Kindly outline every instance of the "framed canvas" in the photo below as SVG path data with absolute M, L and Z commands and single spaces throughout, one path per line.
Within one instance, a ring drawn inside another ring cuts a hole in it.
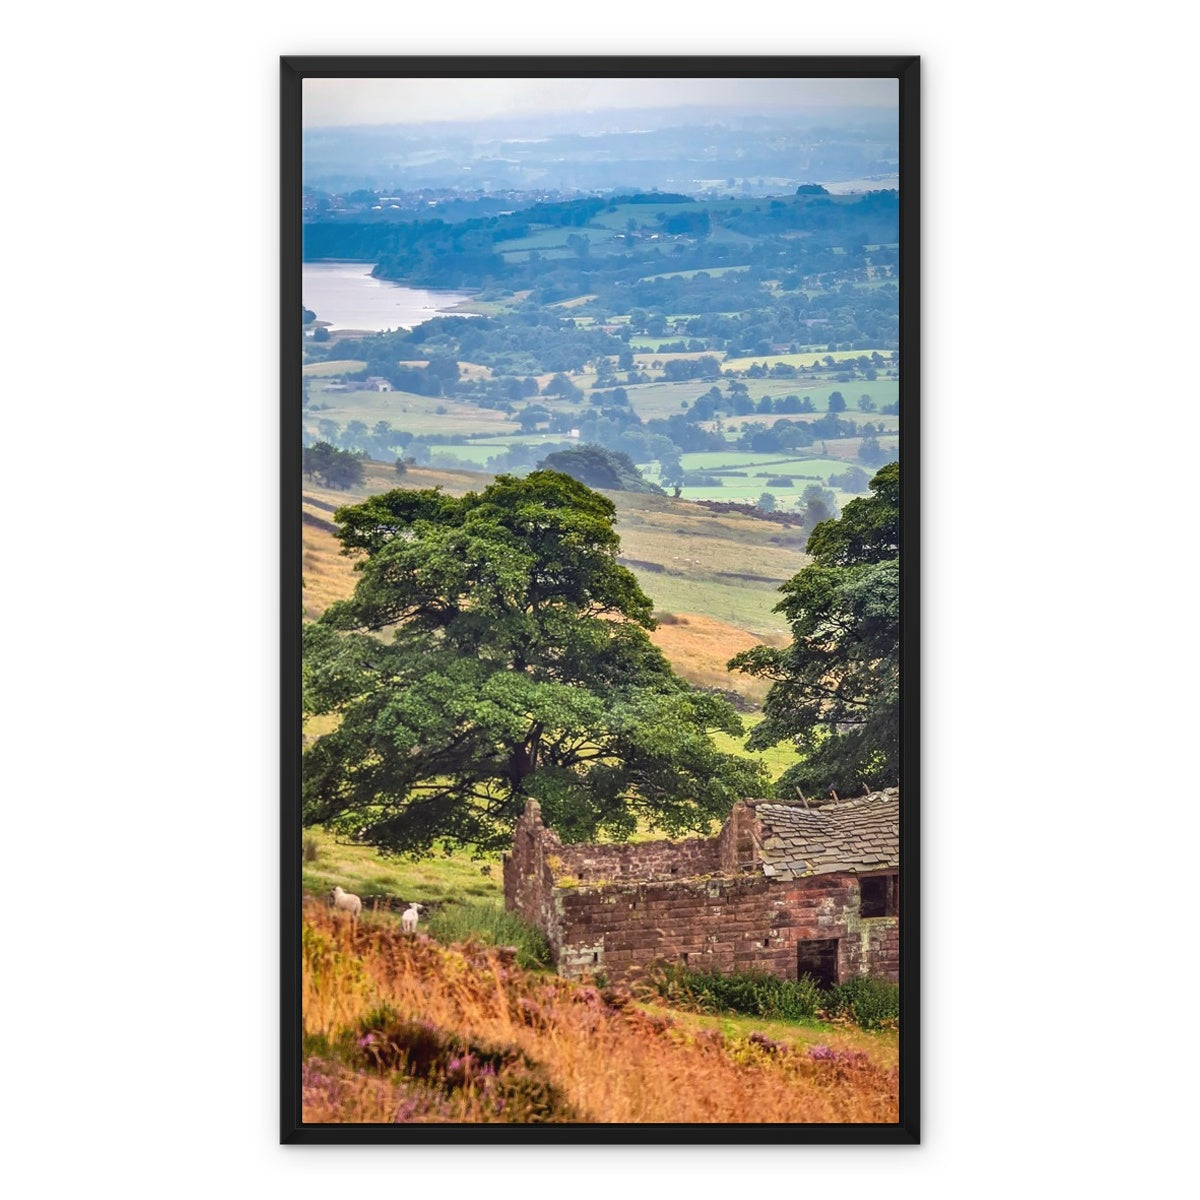
M 919 63 L 917 58 L 286 58 L 282 58 L 281 313 L 282 544 L 281 1091 L 283 1142 L 761 1142 L 848 1143 L 917 1143 L 919 987 L 918 498 L 919 444 Z

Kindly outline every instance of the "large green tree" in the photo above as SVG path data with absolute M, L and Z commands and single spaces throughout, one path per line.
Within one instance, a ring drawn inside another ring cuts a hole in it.
M 742 796 L 764 794 L 769 785 L 756 763 L 716 750 L 711 731 L 740 732 L 741 720 L 725 700 L 693 690 L 673 670 L 645 632 L 653 627 L 652 604 L 631 572 L 617 564 L 618 539 L 612 502 L 561 472 L 537 471 L 522 479 L 502 475 L 483 491 L 455 498 L 435 490 L 397 490 L 337 511 L 344 551 L 360 555 L 357 591 L 304 630 L 305 710 L 334 724 L 305 751 L 304 822 L 346 829 L 384 850 L 419 853 L 440 840 L 492 849 L 505 844 L 527 797 L 537 797 L 547 819 L 569 840 L 631 833 L 642 816 L 671 834 L 703 829 Z
M 778 788 L 800 787 L 807 794 L 823 793 L 832 786 L 841 794 L 899 783 L 899 463 L 883 467 L 870 482 L 871 496 L 848 501 L 840 518 L 819 523 L 805 547 L 813 560 L 780 589 L 784 597 L 776 607 L 791 623 L 793 642 L 784 649 L 758 647 L 735 656 L 728 666 L 773 681 L 764 704 L 764 719 L 753 731 L 747 745 L 758 750 L 788 739 L 799 747 L 805 758 L 781 777 Z

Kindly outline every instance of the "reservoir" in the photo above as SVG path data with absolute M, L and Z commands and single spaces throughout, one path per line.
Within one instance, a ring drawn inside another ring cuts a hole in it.
M 380 331 L 401 328 L 409 329 L 470 299 L 469 293 L 414 288 L 374 278 L 371 274 L 372 263 L 327 261 L 302 263 L 302 296 L 304 306 L 315 313 L 318 321 L 325 322 L 334 330 Z

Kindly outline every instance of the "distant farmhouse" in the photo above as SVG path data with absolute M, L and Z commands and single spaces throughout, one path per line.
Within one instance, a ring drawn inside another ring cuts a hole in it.
M 545 932 L 561 975 L 572 977 L 601 972 L 611 981 L 621 980 L 656 960 L 674 961 L 695 969 L 727 972 L 757 968 L 791 980 L 807 972 L 824 988 L 860 974 L 899 979 L 899 790 L 894 788 L 816 807 L 751 800 L 738 803 L 717 837 L 640 843 L 566 845 L 542 822 L 538 802 L 530 800 L 516 828 L 513 850 L 504 860 L 505 906 Z

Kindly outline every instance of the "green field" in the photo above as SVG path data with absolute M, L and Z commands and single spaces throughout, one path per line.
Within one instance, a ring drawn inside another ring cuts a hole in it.
M 762 717 L 760 713 L 743 718 L 746 732 L 744 736 L 736 737 L 719 732 L 713 734 L 713 740 L 718 748 L 728 753 L 736 753 L 760 762 L 765 766 L 772 779 L 776 780 L 789 767 L 801 760 L 792 743 L 787 742 L 781 743 L 762 751 L 750 751 L 745 748 L 744 742 L 754 727 L 761 723 Z
M 638 282 L 645 282 L 668 278 L 693 278 L 699 275 L 706 275 L 710 277 L 720 277 L 728 273 L 745 271 L 750 269 L 749 265 L 733 265 L 720 267 L 700 268 L 674 272 L 666 272 L 642 277 Z
M 822 351 L 762 356 L 754 356 L 729 359 L 722 364 L 724 369 L 734 371 L 744 371 L 757 364 L 765 365 L 769 369 L 775 362 L 800 367 L 810 367 L 815 364 L 824 364 L 826 357 L 832 357 L 835 362 L 852 361 L 864 355 L 869 358 L 873 352 L 878 352 L 885 360 L 885 369 L 892 369 L 891 351 L 880 348 L 876 351 L 870 349 L 850 351 L 820 352 Z
M 305 364 L 302 368 L 302 374 L 306 377 L 317 377 L 338 376 L 363 370 L 367 364 L 358 360 L 327 360 Z
M 516 431 L 517 425 L 503 413 L 493 409 L 484 409 L 463 400 L 423 396 L 401 391 L 383 392 L 364 391 L 328 392 L 320 381 L 314 381 L 310 388 L 310 405 L 303 415 L 304 428 L 315 431 L 318 421 L 328 419 L 344 426 L 354 419 L 371 426 L 384 419 L 396 429 L 418 434 L 438 433 L 465 434 L 488 431 L 500 435 Z

